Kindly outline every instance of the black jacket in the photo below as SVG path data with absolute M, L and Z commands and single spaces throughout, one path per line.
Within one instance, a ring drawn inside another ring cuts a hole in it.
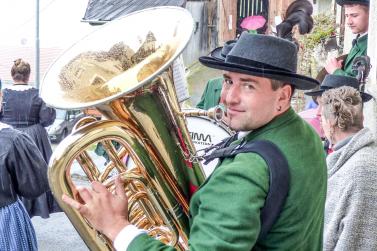
M 22 196 L 28 198 L 34 198 L 49 190 L 47 175 L 47 165 L 38 149 L 31 139 L 25 134 L 12 128 L 4 128 L 0 130 L 0 207 L 6 206 L 16 201 L 18 196 Z

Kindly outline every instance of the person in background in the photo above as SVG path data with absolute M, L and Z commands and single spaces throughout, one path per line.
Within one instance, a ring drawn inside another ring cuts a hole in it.
M 224 79 L 222 78 L 224 77 L 217 77 L 219 78 L 214 78 L 209 80 L 206 85 L 203 93 L 202 94 L 201 99 L 197 105 L 196 104 L 196 108 L 207 110 L 218 105 L 220 102 L 220 96 Z
M 0 189 L 0 250 L 11 250 L 34 251 L 38 250 L 36 237 L 34 229 L 28 213 L 20 200 L 20 196 L 30 199 L 35 198 L 49 190 L 47 175 L 47 165 L 39 151 L 35 150 L 37 148 L 33 141 L 25 134 L 17 130 L 13 129 L 8 125 L 0 122 L 0 182 L 1 184 Z M 0 111 L 2 106 L 1 97 L 1 90 L 0 93 Z
M 55 109 L 48 107 L 45 103 L 39 96 L 39 90 L 33 87 L 28 84 L 30 75 L 30 64 L 21 59 L 16 59 L 11 69 L 11 75 L 13 79 L 13 85 L 3 90 L 3 106 L 0 121 L 26 133 L 34 142 L 37 147 L 35 151 L 40 151 L 47 164 L 52 154 L 52 149 L 49 140 L 47 132 L 45 128 L 54 122 L 56 115 Z M 36 216 L 40 216 L 44 218 L 48 218 L 50 213 L 61 211 L 50 191 L 49 191 L 37 198 L 30 200 L 26 198 L 21 198 L 24 204 L 29 213 L 30 217 Z
M 316 131 L 321 138 L 322 140 L 323 138 L 323 133 L 321 129 L 320 124 L 319 118 L 317 115 L 317 106 L 318 108 L 317 96 L 312 96 L 311 95 L 310 100 L 306 105 L 304 110 L 298 113 L 298 115 L 311 125 Z M 316 89 L 315 89 L 311 91 L 318 90 L 319 90 L 319 85 Z
M 359 82 L 356 78 L 347 76 L 329 74 L 325 76 L 325 77 L 321 84 L 319 90 L 313 90 L 305 93 L 305 95 L 311 96 L 313 97 L 317 97 L 317 101 L 319 104 L 316 111 L 316 118 L 312 121 L 310 123 L 316 130 L 322 138 L 324 138 L 323 129 L 319 125 L 321 118 L 321 97 L 324 91 L 331 89 L 338 88 L 342 86 L 348 86 L 359 90 Z M 366 102 L 372 99 L 372 96 L 366 93 L 361 92 L 362 102 Z M 329 141 L 324 139 L 325 149 L 327 153 L 331 153 L 331 144 L 329 144 Z
M 231 158 L 226 158 L 219 164 L 211 175 L 190 200 L 190 224 L 189 245 L 191 250 L 320 250 L 322 246 L 323 219 L 327 177 L 326 172 L 325 159 L 320 138 L 291 108 L 291 99 L 294 89 L 311 89 L 319 84 L 316 80 L 296 73 L 297 61 L 297 48 L 295 44 L 287 40 L 271 36 L 243 33 L 227 55 L 224 62 L 210 56 L 199 58 L 202 64 L 209 67 L 223 70 L 224 84 L 221 95 L 227 110 L 230 128 L 241 133 L 238 138 L 232 143 L 241 147 L 243 143 L 256 140 L 268 140 L 275 144 L 282 152 L 289 164 L 290 182 L 288 195 L 278 217 L 265 237 L 259 239 L 261 228 L 261 209 L 264 205 L 269 188 L 269 173 L 267 164 L 258 154 L 250 152 L 240 153 Z M 116 250 L 175 250 L 149 236 L 128 222 L 127 197 L 124 193 L 124 187 L 121 181 L 116 179 L 116 194 L 111 194 L 101 183 L 92 182 L 92 188 L 82 188 L 78 190 L 83 201 L 76 201 L 64 194 L 62 200 L 79 211 L 93 226 L 112 240 Z
M 328 73 L 331 74 L 347 76 L 356 76 L 358 72 L 353 72 L 352 68 L 353 60 L 359 56 L 363 56 L 367 54 L 368 33 L 369 19 L 369 0 L 336 0 L 336 3 L 344 7 L 345 11 L 345 15 L 346 23 L 356 37 L 353 41 L 353 45 L 344 62 L 335 58 L 330 59 L 325 68 Z
M 312 109 L 316 109 L 318 106 L 317 97 L 315 96 L 313 96 L 311 100 L 306 104 L 305 109 L 306 110 Z
M 196 104 L 196 108 L 207 110 L 211 108 L 216 106 L 221 103 L 220 100 L 221 93 L 223 82 L 224 81 L 223 77 L 217 77 L 219 78 L 210 79 L 207 83 L 203 93 L 201 99 L 197 105 Z M 224 61 L 226 56 L 230 51 L 232 48 L 235 42 L 235 40 L 230 40 L 225 43 L 223 47 L 219 47 L 215 49 L 210 53 L 211 57 L 220 61 Z
M 363 128 L 363 101 L 362 94 L 353 87 L 345 86 L 333 89 L 324 92 L 321 99 L 322 111 L 321 121 L 326 138 L 333 144 L 333 152 L 327 157 L 328 175 L 328 186 L 325 210 L 324 241 L 323 250 L 377 250 L 377 239 L 375 234 L 377 230 L 377 212 L 376 208 L 377 198 L 377 190 L 376 186 L 377 180 L 377 142 L 372 132 L 367 128 Z
M 98 156 L 102 156 L 104 159 L 105 157 L 105 161 L 104 165 L 106 165 L 110 162 L 110 158 L 106 151 L 106 150 L 104 146 L 101 142 L 98 142 L 96 146 L 94 151 Z M 121 144 L 118 142 L 114 140 L 111 140 L 111 142 L 113 146 L 116 151 L 121 147 Z

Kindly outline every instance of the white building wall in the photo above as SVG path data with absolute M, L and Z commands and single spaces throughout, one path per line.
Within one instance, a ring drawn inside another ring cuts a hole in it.
M 370 58 L 372 67 L 369 75 L 368 82 L 366 87 L 366 91 L 371 94 L 375 97 L 375 99 L 366 103 L 364 110 L 364 116 L 365 120 L 364 125 L 368 127 L 377 135 L 377 74 L 377 48 L 376 44 L 377 38 L 377 0 L 370 0 L 369 20 L 368 41 L 368 55 Z

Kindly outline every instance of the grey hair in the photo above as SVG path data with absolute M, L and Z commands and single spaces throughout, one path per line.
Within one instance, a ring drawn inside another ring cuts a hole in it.
M 331 125 L 337 127 L 343 131 L 349 131 L 354 129 L 359 130 L 363 128 L 363 104 L 361 96 L 359 91 L 354 88 L 346 86 L 337 88 L 331 89 L 323 93 L 321 102 L 322 106 L 322 115 L 325 119 L 330 121 Z

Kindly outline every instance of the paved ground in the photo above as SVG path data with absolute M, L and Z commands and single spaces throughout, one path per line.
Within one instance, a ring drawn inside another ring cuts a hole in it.
M 36 233 L 38 242 L 38 246 L 40 251 L 84 251 L 89 250 L 76 231 L 64 213 L 56 213 L 51 215 L 51 217 L 47 219 L 43 219 L 40 217 L 33 217 L 32 221 L 35 228 Z

